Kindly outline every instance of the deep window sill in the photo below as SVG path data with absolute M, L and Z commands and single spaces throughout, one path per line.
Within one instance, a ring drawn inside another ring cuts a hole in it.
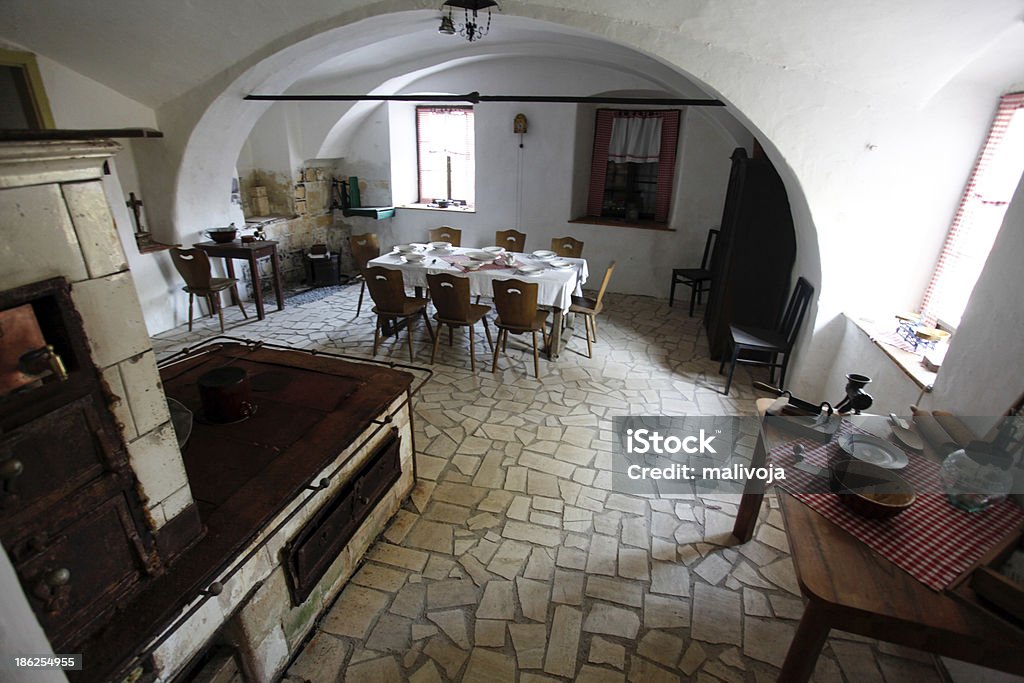
M 442 208 L 420 203 L 414 203 L 398 206 L 395 209 L 404 210 L 409 209 L 439 212 L 460 213 L 475 213 L 475 207 L 448 207 Z
M 649 220 L 628 221 L 624 219 L 590 216 L 585 216 L 567 221 L 571 224 L 582 224 L 603 226 L 653 230 L 675 232 L 675 228 L 670 227 L 667 223 L 663 223 Z
M 856 317 L 850 314 L 843 315 L 869 338 L 871 342 L 896 364 L 917 386 L 925 392 L 930 392 L 934 386 L 938 373 L 929 370 L 922 365 L 923 356 L 897 347 L 884 342 L 884 337 L 894 330 L 885 328 L 876 321 Z

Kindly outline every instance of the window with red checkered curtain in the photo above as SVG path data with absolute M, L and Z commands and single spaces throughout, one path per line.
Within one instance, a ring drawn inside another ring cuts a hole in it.
M 933 275 L 922 300 L 921 312 L 927 320 L 956 328 L 975 284 L 983 268 L 1024 169 L 1024 92 L 1002 96 L 989 133 L 982 147 L 955 214 Z
M 663 223 L 667 222 L 671 205 L 680 127 L 680 110 L 626 110 L 600 109 L 596 111 L 595 131 L 587 210 L 589 216 L 602 216 L 605 210 L 605 194 L 608 177 L 609 151 L 615 119 L 634 117 L 660 117 L 662 122 L 660 154 L 657 162 L 653 221 Z

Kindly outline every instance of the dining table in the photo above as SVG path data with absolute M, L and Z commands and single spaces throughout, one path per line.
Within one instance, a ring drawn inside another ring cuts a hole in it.
M 498 260 L 494 262 L 475 260 L 469 254 L 480 253 L 480 249 L 457 247 L 439 250 L 422 245 L 417 252 L 425 257 L 421 260 L 409 261 L 397 250 L 382 255 L 368 262 L 368 267 L 378 266 L 402 271 L 405 286 L 415 288 L 419 297 L 427 286 L 427 274 L 455 273 L 465 276 L 469 281 L 471 295 L 493 297 L 492 283 L 497 280 L 517 279 L 538 284 L 538 306 L 552 311 L 553 317 L 551 332 L 546 353 L 549 360 L 557 359 L 562 345 L 562 327 L 568 316 L 573 295 L 580 295 L 589 275 L 587 260 L 580 258 L 555 259 L 544 257 L 543 252 L 513 253 L 514 265 L 506 265 Z M 569 266 L 557 267 L 552 263 L 557 260 L 568 262 Z M 524 266 L 536 266 L 537 270 L 522 270 Z
M 983 545 L 999 547 L 1020 537 L 1024 515 L 1008 501 L 1000 512 L 977 517 L 951 509 L 941 494 L 921 493 L 911 509 L 932 510 L 917 526 L 903 513 L 891 520 L 855 519 L 832 493 L 808 494 L 806 488 L 775 485 L 798 587 L 807 602 L 777 680 L 787 683 L 801 683 L 810 680 L 820 653 L 832 629 L 893 643 L 1019 675 L 1024 674 L 1024 630 L 974 601 L 963 585 L 977 564 L 968 557 L 969 546 L 984 558 Z M 789 476 L 811 477 L 793 470 L 796 442 L 804 445 L 803 461 L 822 466 L 839 447 L 834 440 L 821 444 L 799 439 L 784 428 L 780 418 L 763 418 L 769 399 L 758 400 L 762 427 L 753 453 L 753 468 L 769 463 L 784 466 Z M 741 544 L 751 540 L 765 493 L 764 483 L 752 478 L 746 484 L 732 534 Z M 891 431 L 884 416 L 857 415 L 843 418 L 842 431 L 869 434 L 887 440 Z M 926 444 L 923 452 L 905 453 L 916 476 L 936 471 L 939 456 Z

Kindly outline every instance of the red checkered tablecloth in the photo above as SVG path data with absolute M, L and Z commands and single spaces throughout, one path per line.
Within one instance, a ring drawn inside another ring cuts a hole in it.
M 918 498 L 906 511 L 887 519 L 869 519 L 856 514 L 839 501 L 839 497 L 828 491 L 828 482 L 793 467 L 793 444 L 801 443 L 805 461 L 827 468 L 829 459 L 841 451 L 837 441 L 840 434 L 859 430 L 844 419 L 839 433 L 827 445 L 804 439 L 793 439 L 774 448 L 769 454 L 769 462 L 784 468 L 786 478 L 776 483 L 800 501 L 859 539 L 880 555 L 890 561 L 933 590 L 940 591 L 948 588 L 1000 541 L 1024 524 L 1024 510 L 1009 501 L 997 504 L 981 512 L 969 513 L 952 506 L 943 494 L 938 465 L 919 455 L 908 453 L 909 465 L 898 473 L 914 486 Z

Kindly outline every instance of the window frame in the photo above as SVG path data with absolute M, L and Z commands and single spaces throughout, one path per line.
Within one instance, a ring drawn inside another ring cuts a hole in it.
M 980 231 L 972 229 L 971 211 L 988 203 L 977 190 L 984 186 L 985 175 L 993 169 L 992 163 L 1011 123 L 1015 117 L 1023 117 L 1018 124 L 1024 126 L 1024 91 L 1004 95 L 1000 98 L 996 113 L 985 140 L 982 145 L 958 204 L 931 277 L 922 297 L 919 310 L 924 319 L 931 324 L 939 324 L 946 328 L 955 329 L 953 322 L 942 317 L 943 305 L 937 303 L 936 293 L 941 294 L 941 286 L 944 278 L 951 277 L 953 270 L 949 265 L 959 259 L 960 245 L 977 237 Z M 993 244 L 1001 226 L 996 226 L 992 232 Z M 972 291 L 977 280 L 970 285 Z
M 669 223 L 677 175 L 678 146 L 681 133 L 682 109 L 618 109 L 600 108 L 595 111 L 595 125 L 586 213 L 586 217 L 601 221 L 616 220 L 602 215 L 604 193 L 606 184 L 609 148 L 613 123 L 616 118 L 657 116 L 662 119 L 661 150 L 659 154 L 654 218 L 643 221 L 665 226 Z
M 472 197 L 468 200 L 456 197 L 446 197 L 446 199 L 465 201 L 465 204 L 457 205 L 469 209 L 475 208 L 476 170 L 475 137 L 475 108 L 470 105 L 455 105 L 451 106 L 429 105 L 416 105 L 414 111 L 416 158 L 416 189 L 417 203 L 424 205 L 432 205 L 437 197 L 424 195 L 422 180 L 423 175 L 421 137 L 421 112 L 440 113 L 450 111 L 468 112 L 471 118 L 467 135 L 470 146 L 470 156 L 473 167 L 472 180 Z M 437 206 L 442 209 L 448 208 Z
M 23 105 L 28 104 L 31 111 L 33 120 L 28 130 L 37 130 L 52 129 L 56 127 L 36 58 L 34 54 L 29 52 L 0 48 L 0 66 L 9 67 L 22 70 L 24 76 L 28 99 Z

